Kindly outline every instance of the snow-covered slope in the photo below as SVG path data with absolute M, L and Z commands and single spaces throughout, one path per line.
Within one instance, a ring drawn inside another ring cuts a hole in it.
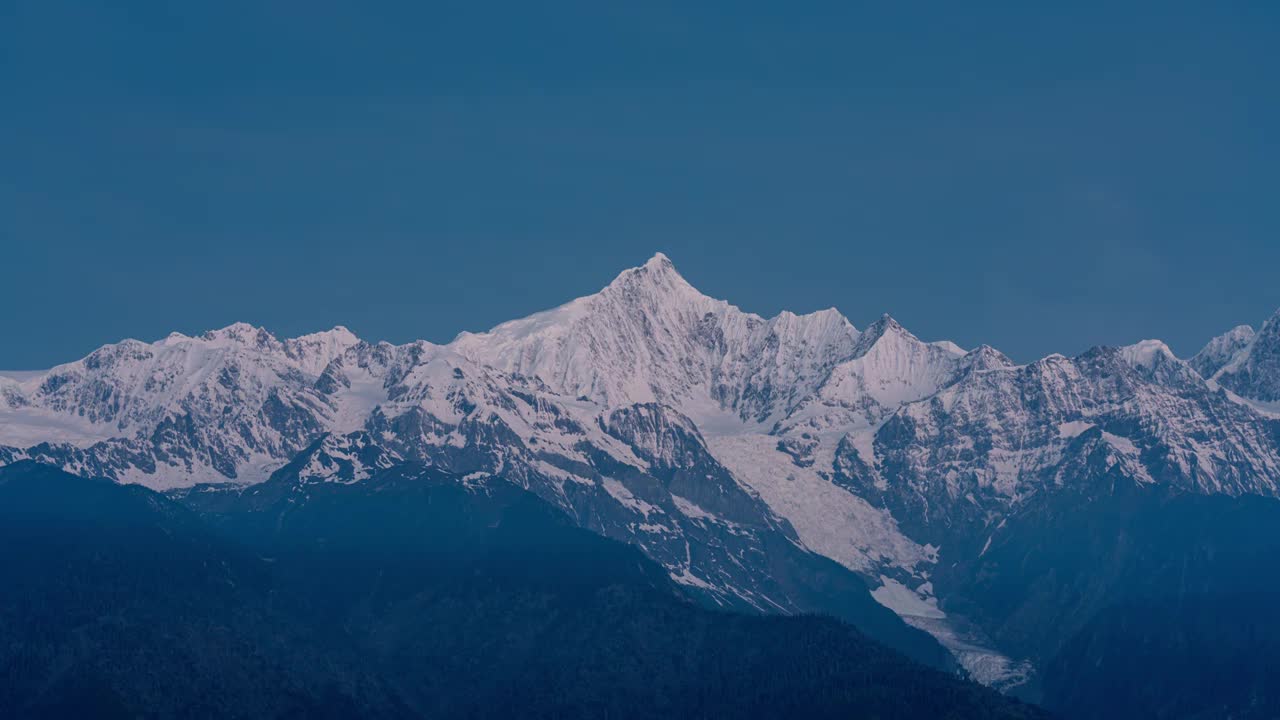
M 356 339 L 343 328 L 282 343 L 261 328 L 237 324 L 193 338 L 175 334 L 152 344 L 130 340 L 102 347 L 86 357 L 11 386 L 5 394 L 4 423 L 0 428 L 0 443 L 20 447 L 36 444 L 33 440 L 68 447 L 32 449 L 32 456 L 64 453 L 69 468 L 164 487 L 217 478 L 239 478 L 250 469 L 249 481 L 265 476 L 258 468 L 271 466 L 297 452 L 323 430 L 335 407 L 314 386 L 313 369 L 325 366 Z M 58 430 L 40 437 L 39 426 Z
M 524 319 L 505 323 L 484 334 L 463 333 L 450 346 L 462 355 L 510 373 L 537 377 L 561 394 L 589 399 L 605 406 L 658 402 L 697 414 L 710 402 L 758 423 L 798 402 L 837 360 L 850 354 L 860 334 L 834 309 L 803 315 L 785 313 L 768 320 L 742 311 L 724 301 L 708 298 L 689 285 L 666 256 L 659 253 L 643 266 L 625 271 L 600 292 Z
M 1254 329 L 1247 325 L 1240 325 L 1223 334 L 1212 339 L 1194 356 L 1187 361 L 1204 378 L 1210 378 L 1231 361 L 1238 354 L 1249 345 L 1255 335 Z
M 1256 334 L 1243 332 L 1238 328 L 1219 338 L 1215 338 L 1197 357 L 1216 351 L 1222 360 L 1217 369 L 1210 377 L 1219 385 L 1244 398 L 1261 403 L 1272 409 L 1280 409 L 1280 310 L 1265 322 Z
M 811 570 L 794 553 L 823 555 L 867 579 L 881 599 L 942 639 L 993 683 L 1023 676 L 1025 669 L 966 633 L 934 586 L 940 562 L 979 555 L 1008 514 L 1116 471 L 1140 484 L 1200 493 L 1280 495 L 1280 430 L 1264 404 L 1280 399 L 1280 314 L 1255 334 L 1242 326 L 1215 340 L 1187 363 L 1158 341 L 1092 350 L 1073 359 L 1055 355 L 1021 367 L 987 345 L 966 352 L 951 342 L 923 342 L 886 314 L 861 333 L 836 310 L 762 318 L 700 293 L 660 253 L 594 294 L 482 333 L 463 333 L 449 345 L 366 343 L 344 328 L 283 340 L 243 323 L 192 338 L 176 334 L 154 343 L 126 340 L 44 373 L 0 376 L 0 463 L 31 456 L 72 470 L 165 489 L 206 483 L 247 485 L 287 470 L 296 483 L 357 482 L 394 463 L 422 462 L 468 477 L 502 474 L 559 506 L 585 527 L 638 545 L 692 592 L 729 606 L 788 611 L 822 609 Z

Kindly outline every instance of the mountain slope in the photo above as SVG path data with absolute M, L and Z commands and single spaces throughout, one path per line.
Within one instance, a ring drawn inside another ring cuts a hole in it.
M 217 715 L 223 717 L 469 717 L 517 714 L 524 717 L 776 716 L 790 711 L 820 717 L 865 713 L 878 717 L 1033 718 L 1044 714 L 955 677 L 915 665 L 836 621 L 818 618 L 765 618 L 710 612 L 679 598 L 665 572 L 633 549 L 574 527 L 565 516 L 527 492 L 501 480 L 468 481 L 417 465 L 351 485 L 331 483 L 300 487 L 281 503 L 235 493 L 198 491 L 220 507 L 215 531 L 193 514 L 150 490 L 78 478 L 29 462 L 0 469 L 0 530 L 7 540 L 0 555 L 0 616 L 7 640 L 0 648 L 0 711 L 12 717 Z
M 1240 325 L 1225 333 L 1212 339 L 1196 354 L 1188 362 L 1201 376 L 1207 379 L 1211 378 L 1252 342 L 1255 332 L 1251 326 Z
M 1108 607 L 1073 636 L 1049 665 L 1045 677 L 1053 679 L 1046 691 L 1046 702 L 1081 719 L 1100 720 L 1142 717 L 1162 719 L 1209 718 L 1273 718 L 1280 714 L 1280 700 L 1274 691 L 1280 681 L 1280 629 L 1272 618 L 1278 595 L 1250 593 L 1215 593 L 1181 596 L 1176 603 L 1147 599 Z
M 304 624 L 272 608 L 270 566 L 261 559 L 222 540 L 189 511 L 145 489 L 67 475 L 46 466 L 25 462 L 0 469 L 0 635 L 0 714 L 7 717 L 280 716 L 348 717 L 362 709 L 391 717 L 399 706 L 384 687 L 341 649 L 320 641 Z
M 1000 628 L 981 607 L 969 615 L 971 586 L 950 569 L 975 566 L 1009 522 L 1027 513 L 1052 513 L 1083 496 L 1105 510 L 1120 482 L 1196 495 L 1275 497 L 1280 491 L 1280 416 L 1267 398 L 1276 379 L 1280 324 L 1274 317 L 1255 336 L 1237 328 L 1185 363 L 1157 340 L 1017 365 L 990 346 L 965 351 L 950 342 L 924 342 L 886 315 L 860 332 L 835 310 L 762 318 L 697 292 L 661 253 L 640 267 L 626 270 L 600 292 L 482 333 L 464 333 L 449 345 L 365 343 L 341 329 L 287 341 L 242 324 L 193 339 L 177 336 L 152 344 L 125 341 L 39 376 L 0 379 L 0 463 L 32 458 L 84 473 L 161 488 L 261 483 L 281 468 L 307 483 L 359 483 L 402 463 L 426 464 L 464 477 L 502 476 L 567 514 L 581 527 L 639 548 L 688 593 L 711 606 L 768 612 L 836 614 L 910 653 L 913 641 L 866 603 L 871 596 L 946 645 L 972 675 L 1003 688 L 1027 682 L 1030 664 L 992 639 Z M 1098 547 L 1094 559 L 1104 563 L 1112 549 Z
M 1280 581 L 1267 569 L 1280 548 L 1280 501 L 1270 498 L 1197 495 L 1134 482 L 1117 466 L 1108 467 L 1102 448 L 1091 453 L 1093 485 L 1047 504 L 1015 514 L 996 530 L 981 556 L 950 570 L 937 580 L 965 600 L 964 612 L 987 627 L 999 646 L 1033 659 L 1042 670 L 1045 705 L 1071 718 L 1271 717 L 1278 702 L 1269 690 L 1280 671 L 1276 620 L 1266 604 L 1280 595 Z
M 1242 333 L 1233 342 L 1215 339 L 1205 351 L 1209 351 L 1223 344 L 1236 347 L 1235 352 L 1230 354 L 1211 377 L 1218 384 L 1242 397 L 1275 406 L 1280 400 L 1280 310 L 1264 323 L 1259 331 L 1246 339 Z
M 583 528 L 639 545 L 651 558 L 666 559 L 669 576 L 684 593 L 713 607 L 729 607 L 752 612 L 818 612 L 846 620 L 871 637 L 922 663 L 946 669 L 954 665 L 944 650 L 927 635 L 904 624 L 895 614 L 873 600 L 863 580 L 846 568 L 801 546 L 788 526 L 761 512 L 760 502 L 733 483 L 729 474 L 688 431 L 687 425 L 661 433 L 644 431 L 669 422 L 655 405 L 613 414 L 608 430 L 624 437 L 646 437 L 650 446 L 668 445 L 666 453 L 651 453 L 639 441 L 636 445 L 653 463 L 648 474 L 616 469 L 589 491 L 597 496 L 578 496 L 568 505 L 546 485 L 535 484 L 527 488 L 565 513 Z M 242 513 L 236 517 L 263 517 L 264 528 L 278 528 L 283 517 L 311 499 L 350 489 L 353 493 L 341 494 L 343 503 L 390 486 L 412 486 L 416 479 L 439 475 L 378 446 L 365 433 L 346 436 L 326 436 L 264 483 L 244 488 L 233 486 L 200 486 L 178 495 L 189 505 L 218 513 L 229 507 L 247 508 L 262 514 Z M 483 485 L 494 475 L 467 469 L 464 484 Z M 641 529 L 643 540 L 637 543 L 632 526 L 638 516 L 655 525 Z M 745 600 L 757 597 L 770 604 L 758 606 Z M 718 586 L 703 580 L 694 571 L 716 579 Z M 743 595 L 723 598 L 724 587 Z M 460 469 L 445 478 L 459 478 Z

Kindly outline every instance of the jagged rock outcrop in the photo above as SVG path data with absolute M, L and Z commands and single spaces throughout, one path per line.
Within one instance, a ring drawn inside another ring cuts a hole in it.
M 594 294 L 482 333 L 463 333 L 449 345 L 366 343 L 344 328 L 285 340 L 243 323 L 192 338 L 176 334 L 152 344 L 129 339 L 43 373 L 0 377 L 0 464 L 31 457 L 80 473 L 159 488 L 246 486 L 284 475 L 299 487 L 325 482 L 357 483 L 400 462 L 431 465 L 462 477 L 502 476 L 548 500 L 584 527 L 640 547 L 689 591 L 713 603 L 759 610 L 864 612 L 840 606 L 821 585 L 866 594 L 847 581 L 855 572 L 877 589 L 877 599 L 944 639 L 948 602 L 934 582 L 939 566 L 979 556 L 1006 518 L 1050 502 L 1066 489 L 1105 503 L 1117 474 L 1141 485 L 1194 494 L 1277 496 L 1280 489 L 1280 313 L 1255 333 L 1242 326 L 1213 341 L 1190 361 L 1179 360 L 1158 340 L 1017 364 L 987 345 L 967 352 L 950 342 L 922 342 L 887 314 L 860 332 L 836 310 L 762 318 L 700 293 L 660 253 Z M 1019 673 L 968 637 L 946 642 L 993 683 Z

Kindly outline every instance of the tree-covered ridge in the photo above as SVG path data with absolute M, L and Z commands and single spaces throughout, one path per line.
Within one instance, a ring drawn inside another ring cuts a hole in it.
M 463 483 L 457 478 L 409 468 L 357 486 L 310 487 L 251 502 L 205 490 L 201 514 L 148 490 L 79 478 L 31 462 L 0 469 L 0 687 L 0 713 L 8 717 L 713 717 L 1025 718 L 1042 712 L 953 676 L 922 667 L 828 618 L 748 616 L 704 610 L 677 595 L 665 572 L 634 549 L 581 530 L 544 502 L 502 481 Z

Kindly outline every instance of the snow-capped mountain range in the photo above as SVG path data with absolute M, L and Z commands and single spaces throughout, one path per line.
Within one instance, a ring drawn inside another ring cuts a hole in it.
M 0 464 L 31 457 L 77 472 L 169 491 L 198 485 L 247 486 L 287 474 L 293 483 L 358 483 L 378 470 L 408 461 L 431 464 L 469 478 L 502 474 L 558 505 L 585 527 L 638 545 L 692 593 L 724 605 L 770 611 L 828 610 L 813 593 L 807 556 L 824 556 L 868 580 L 877 600 L 940 639 L 978 679 L 1015 684 L 1027 670 L 948 618 L 946 595 L 934 587 L 939 564 L 983 554 L 1011 511 L 1096 482 L 1101 466 L 1138 482 L 1205 494 L 1280 494 L 1280 312 L 1257 331 L 1241 326 L 1214 340 L 1187 362 L 1156 340 L 1017 365 L 993 348 L 921 341 L 887 315 L 860 332 L 835 309 L 763 318 L 699 293 L 660 253 L 591 296 L 442 345 L 366 343 L 344 328 L 283 340 L 243 323 L 193 337 L 175 334 L 152 344 L 128 339 L 46 372 L 0 375 Z

